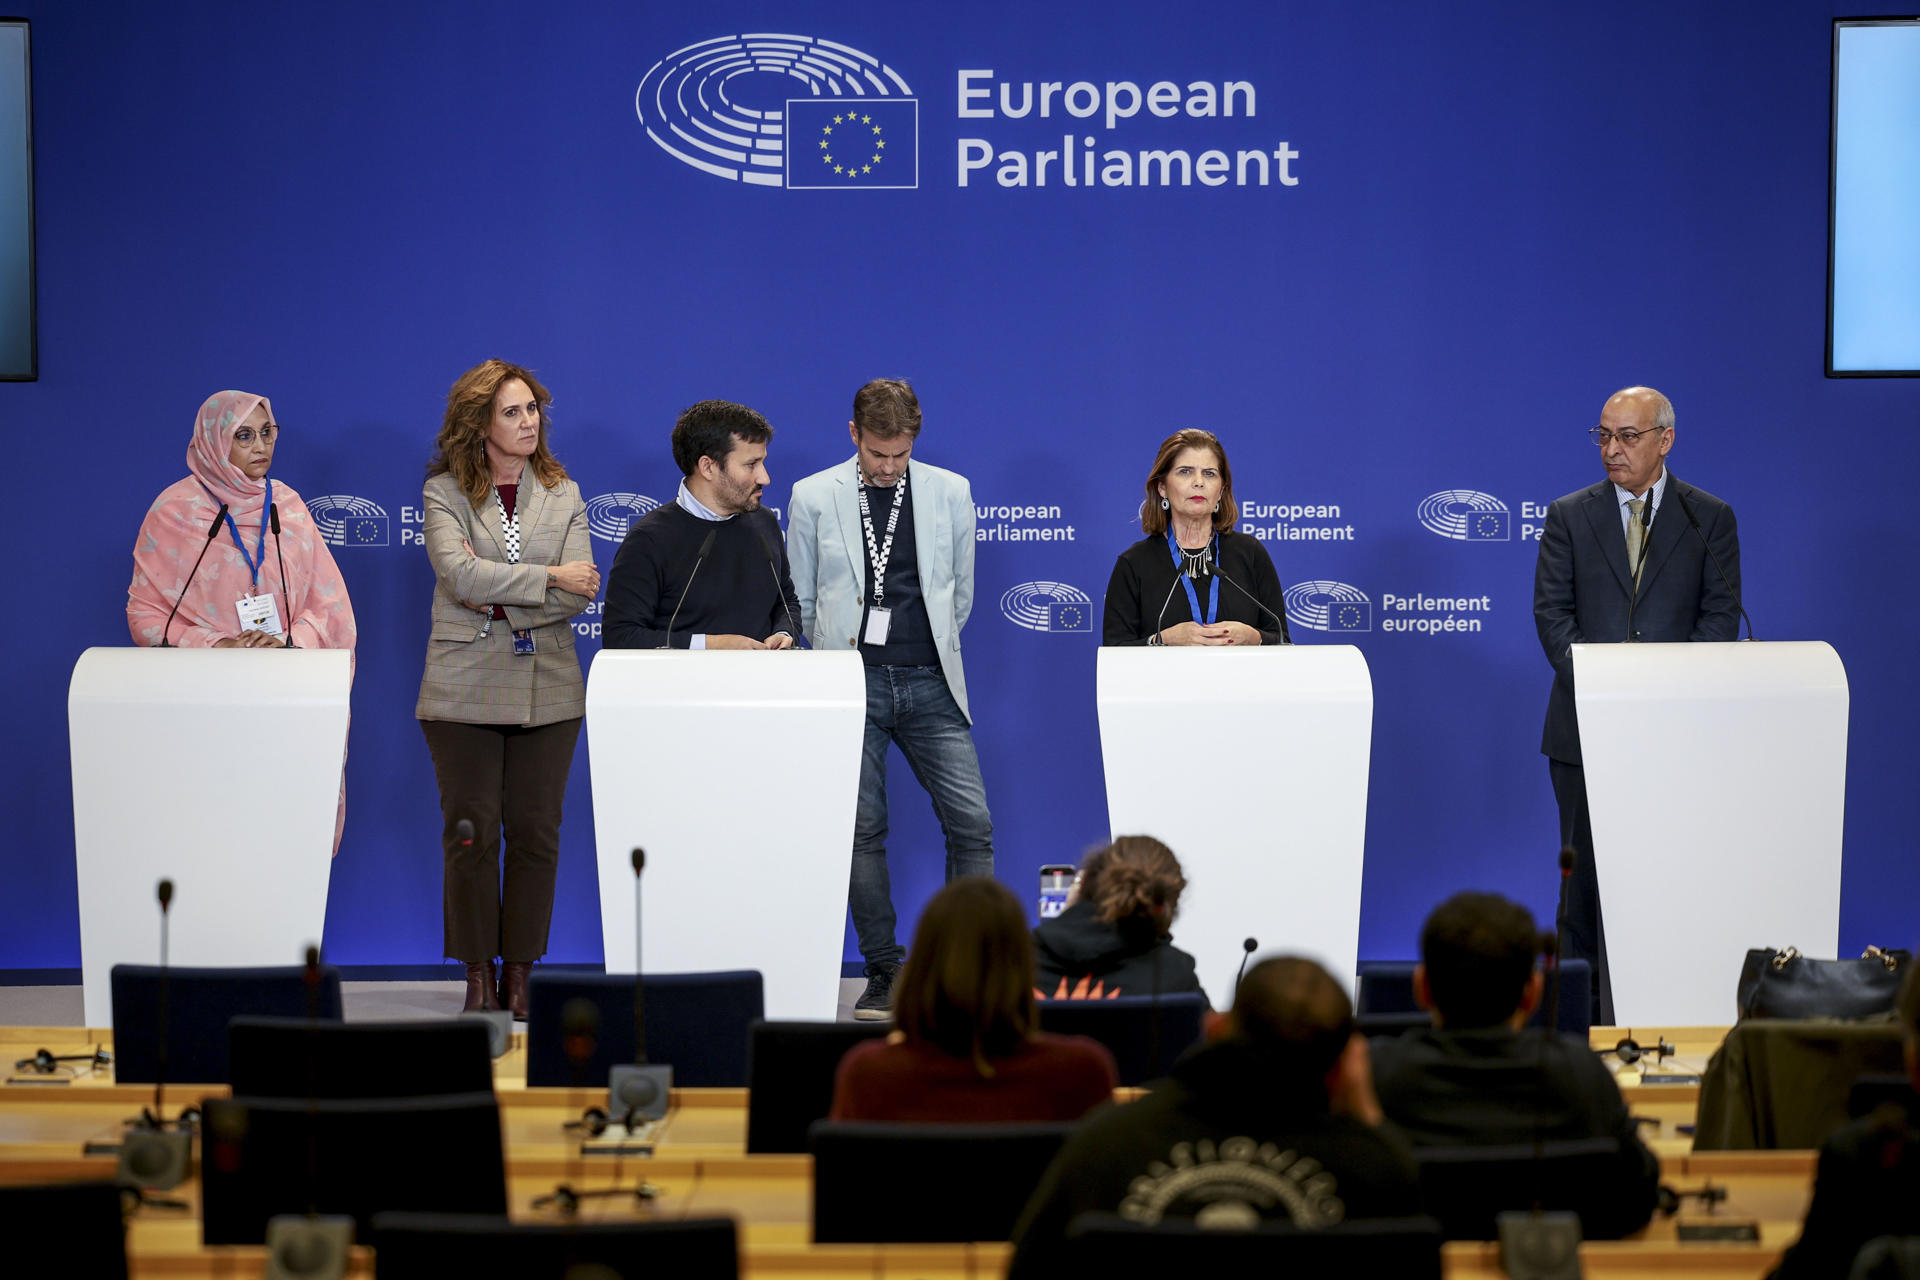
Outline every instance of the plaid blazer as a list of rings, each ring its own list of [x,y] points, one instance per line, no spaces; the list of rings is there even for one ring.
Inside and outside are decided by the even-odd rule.
[[[521,535],[521,562],[508,564],[498,505],[489,499],[475,510],[450,473],[429,477],[424,488],[424,546],[435,573],[431,629],[416,714],[419,719],[535,727],[584,715],[584,689],[571,619],[592,604],[587,598],[546,585],[546,566],[592,558],[584,504],[573,480],[548,490],[529,469],[518,491],[517,512]],[[512,631],[531,630],[536,650],[531,657],[513,654]],[[461,603],[504,605],[506,622],[494,621]]]

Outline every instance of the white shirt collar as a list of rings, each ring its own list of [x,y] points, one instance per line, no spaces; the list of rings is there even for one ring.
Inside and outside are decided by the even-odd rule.
[[[677,506],[702,520],[717,522],[731,519],[731,516],[723,516],[713,512],[692,495],[683,479],[679,487],[675,501]]]
[[[1664,489],[1668,479],[1668,474],[1663,465],[1659,476],[1649,490],[1653,508],[1657,512],[1664,497]],[[1636,495],[1616,483],[1615,487],[1617,504],[1623,505],[1635,499]]]

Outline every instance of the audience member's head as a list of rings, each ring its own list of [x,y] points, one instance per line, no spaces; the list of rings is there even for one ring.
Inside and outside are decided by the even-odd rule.
[[[1009,1056],[1038,1029],[1034,998],[1035,968],[1033,945],[1025,912],[1011,892],[991,877],[964,877],[949,884],[930,901],[921,916],[908,957],[894,985],[895,1028],[908,1040],[929,1043],[956,1057],[970,1060],[982,1076],[993,1076],[992,1059]]]
[[[1523,1024],[1539,1001],[1540,979],[1534,967],[1541,941],[1531,914],[1521,905],[1497,894],[1469,891],[1456,894],[1438,906],[1427,919],[1421,937],[1422,963],[1415,975],[1416,995],[1440,1026],[1452,1031]]]
[[[1233,1008],[1215,1033],[1240,1036],[1269,1059],[1278,1087],[1303,1088],[1319,1082],[1331,1087],[1328,1078],[1341,1061],[1356,1030],[1352,1004],[1345,990],[1315,961],[1298,957],[1285,956],[1262,960],[1250,967],[1236,990]]]
[[[1083,863],[1078,896],[1091,904],[1100,920],[1118,926],[1123,933],[1138,931],[1149,941],[1168,933],[1186,883],[1180,863],[1168,846],[1151,836],[1124,836],[1089,855]]]

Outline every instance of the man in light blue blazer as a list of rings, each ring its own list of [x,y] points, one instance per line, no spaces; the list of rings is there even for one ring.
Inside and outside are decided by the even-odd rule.
[[[866,665],[867,711],[849,898],[868,983],[854,1010],[856,1019],[882,1020],[891,1016],[893,979],[905,952],[898,943],[886,852],[888,821],[886,771],[888,742],[897,743],[931,800],[946,839],[946,877],[993,874],[992,824],[971,731],[959,639],[974,597],[975,509],[965,477],[911,458],[923,421],[915,392],[904,380],[877,379],[856,393],[850,430],[856,457],[794,484],[787,549],[804,628],[814,649],[856,648]]]

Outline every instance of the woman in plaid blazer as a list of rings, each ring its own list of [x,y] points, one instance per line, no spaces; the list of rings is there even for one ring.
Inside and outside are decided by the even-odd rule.
[[[530,370],[490,359],[461,376],[452,387],[424,490],[424,541],[436,578],[424,675],[416,710],[434,763],[443,814],[445,954],[466,963],[466,1010],[508,1008],[525,1019],[529,970],[547,948],[565,788],[584,711],[584,692],[571,619],[590,604],[599,589],[580,491],[548,449],[550,396]]]

